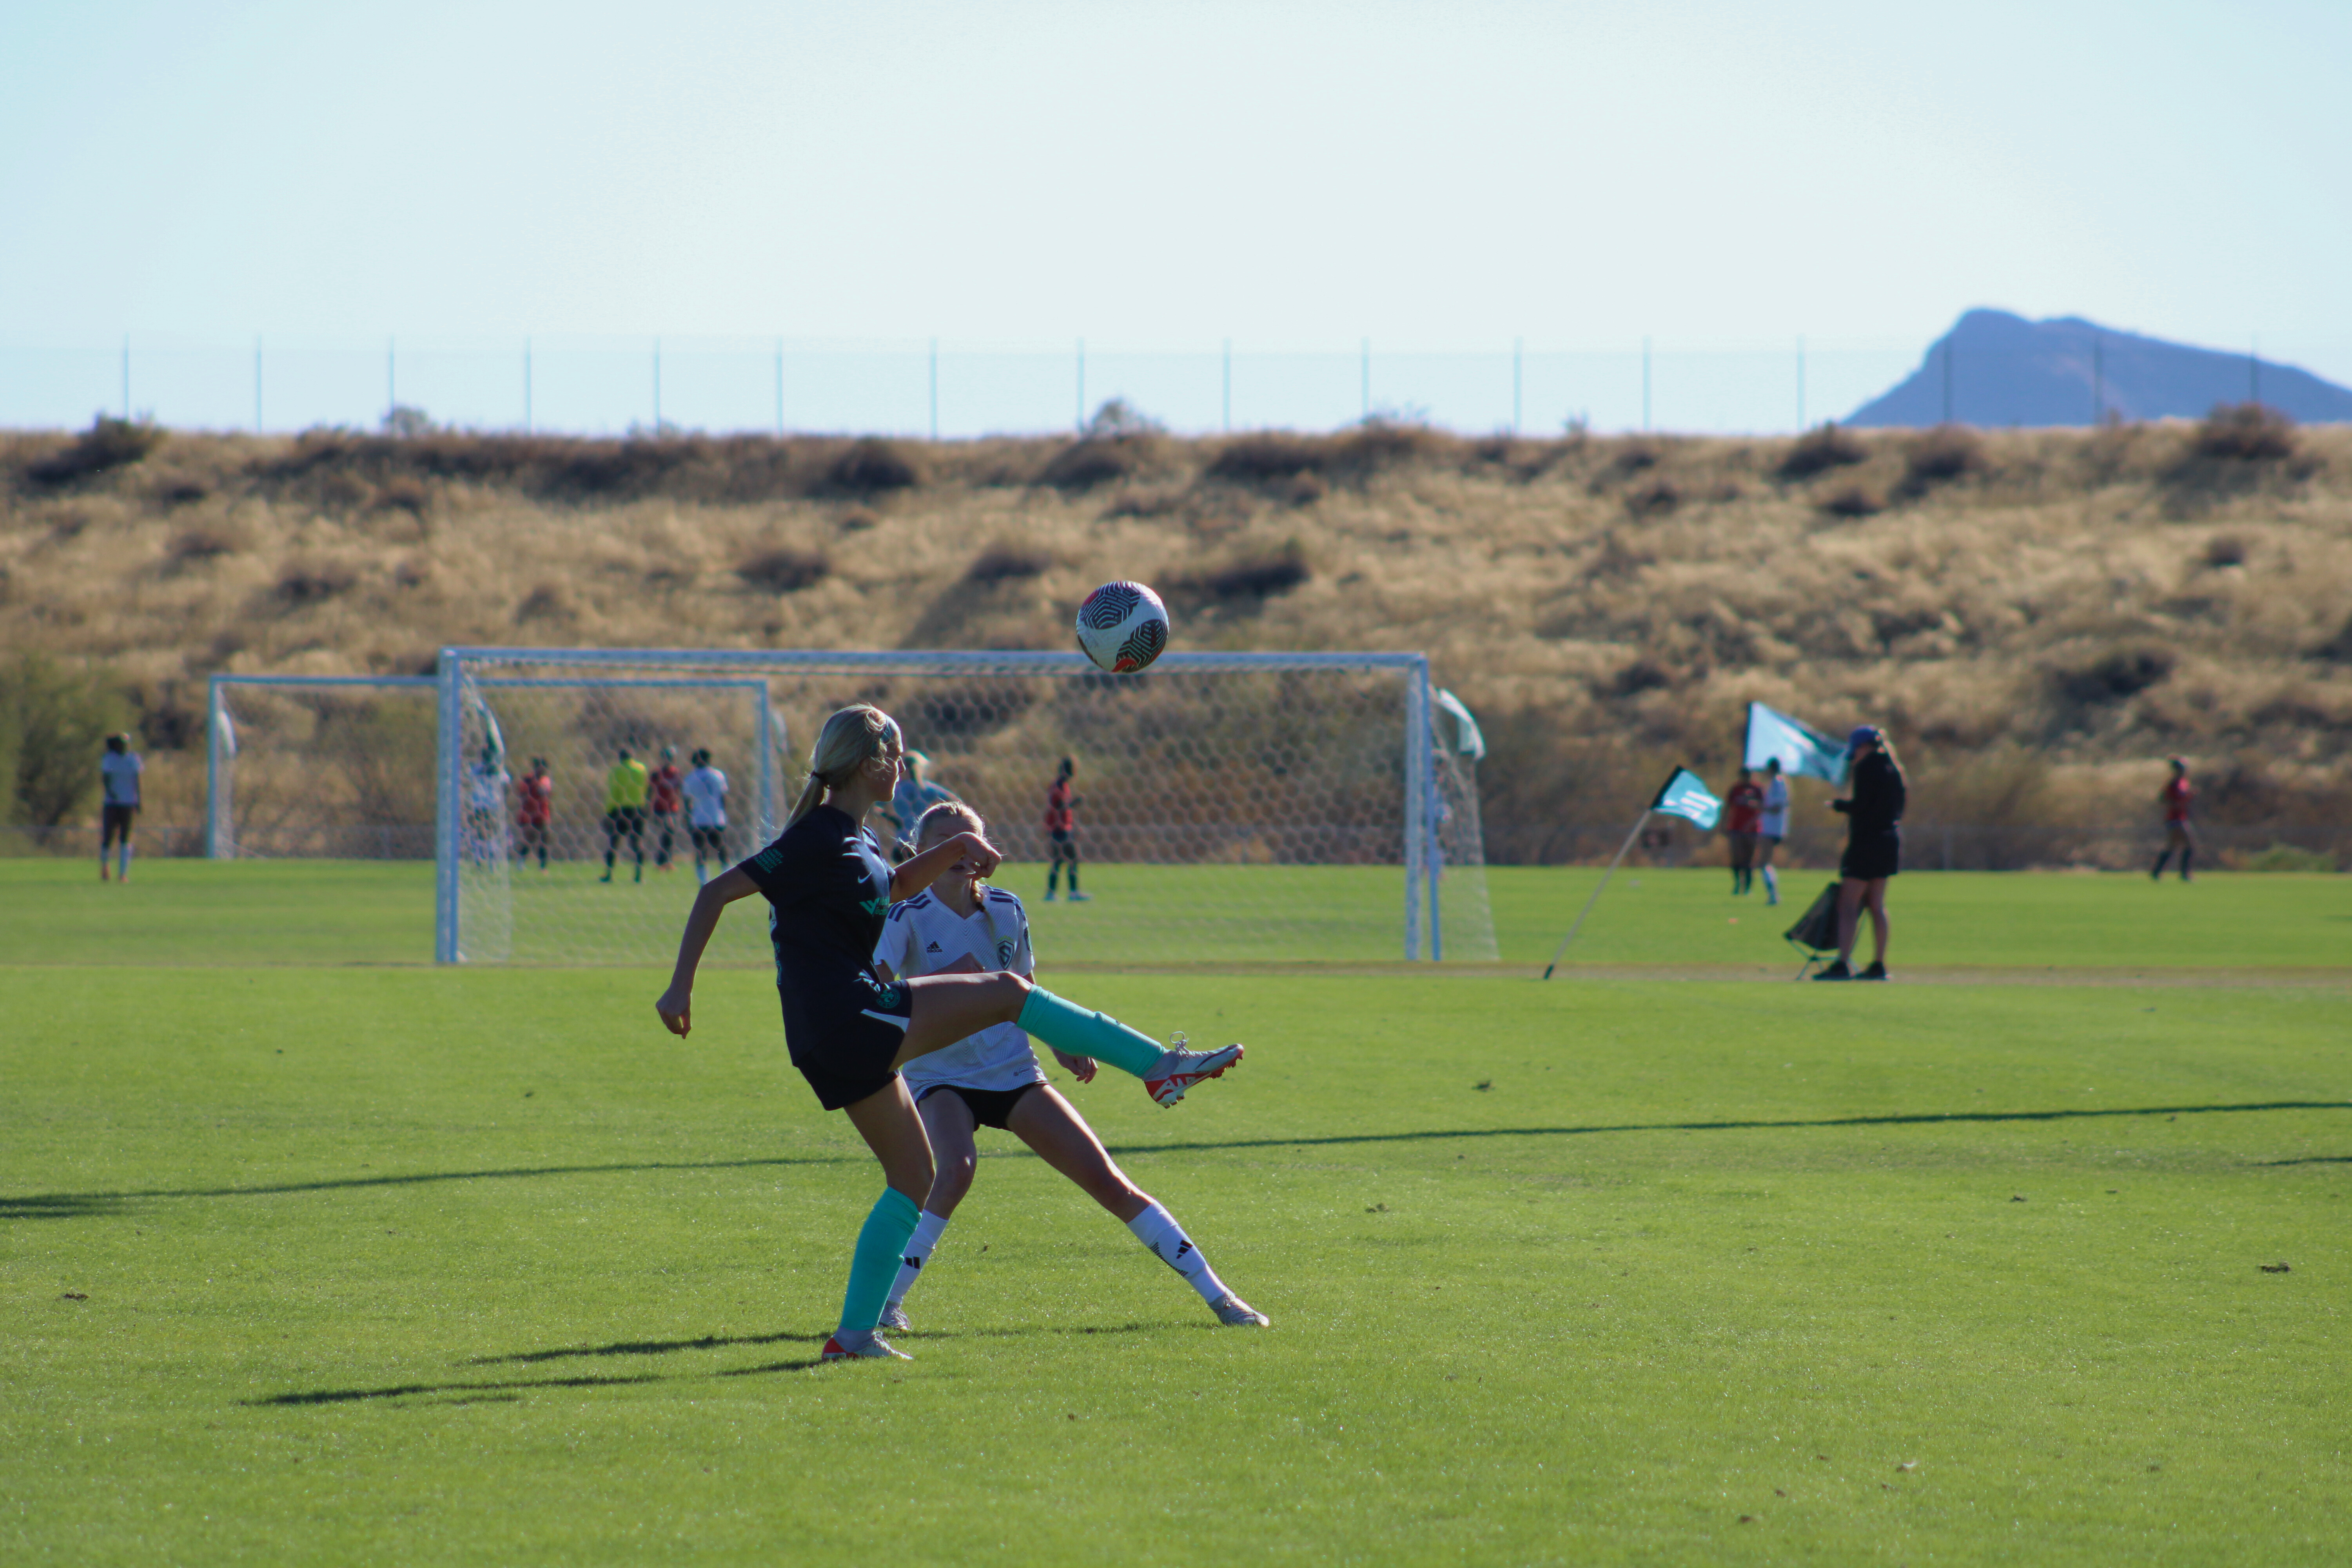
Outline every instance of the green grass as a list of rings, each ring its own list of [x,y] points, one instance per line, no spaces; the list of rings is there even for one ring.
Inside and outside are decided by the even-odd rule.
[[[102,886],[82,860],[0,858],[0,953],[19,963],[423,963],[432,957],[432,868],[419,863],[147,860],[129,887]],[[2189,886],[2127,874],[1923,873],[1898,878],[1892,889],[1895,969],[2343,969],[2352,950],[2352,878],[2332,875],[2211,874]],[[1402,957],[1401,879],[1392,869],[1090,867],[1087,905],[1042,902],[1043,868],[1014,865],[999,879],[1029,902],[1041,954],[1062,964],[1393,962]],[[1570,969],[1710,968],[1793,973],[1796,960],[1780,935],[1828,878],[1822,872],[1791,872],[1780,908],[1727,895],[1723,872],[1633,870],[1615,878],[1567,959]],[[519,961],[666,963],[693,890],[688,874],[600,886],[591,867],[516,878],[514,955]],[[1495,868],[1486,872],[1502,959],[1516,967],[1543,964],[1601,874],[1590,868]],[[765,963],[764,922],[740,911],[722,925],[713,960],[751,966]],[[1216,920],[1239,910],[1248,921],[1221,931]]]
[[[1122,1081],[1072,1091],[1137,1180],[1171,1206],[1273,1331],[1225,1331],[1114,1223],[1002,1137],[917,1297],[912,1364],[810,1368],[877,1175],[841,1118],[823,1116],[782,1058],[772,989],[752,970],[707,976],[690,1043],[656,1034],[644,971],[89,967],[0,970],[13,1004],[0,1134],[0,1554],[16,1563],[1139,1562],[2341,1562],[2352,1546],[2343,1423],[2352,1161],[2340,990],[2324,984],[1808,986],[1640,981],[1088,974],[1067,989],[1148,1027],[1250,1039],[1247,1066],[1166,1113]]]

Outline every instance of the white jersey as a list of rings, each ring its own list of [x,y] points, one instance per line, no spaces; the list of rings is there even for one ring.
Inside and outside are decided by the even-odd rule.
[[[141,802],[140,784],[143,763],[138,753],[126,751],[121,752],[103,752],[100,762],[106,805],[137,806]]]
[[[1790,795],[1785,778],[1774,774],[1765,787],[1763,806],[1758,830],[1761,836],[1780,838],[1786,837]]]
[[[707,764],[691,771],[683,781],[681,791],[687,804],[689,826],[721,829],[728,825],[724,807],[729,784],[723,772]]]
[[[498,813],[502,812],[511,776],[498,763],[478,763],[469,771],[467,794],[469,808],[478,813]]]
[[[1034,974],[1034,962],[1024,910],[1015,894],[984,886],[981,905],[970,918],[961,917],[929,891],[892,907],[874,957],[899,977],[915,977],[951,968],[970,956],[982,971]],[[913,1059],[900,1071],[910,1093],[918,1095],[940,1083],[977,1089],[1005,1090],[1046,1081],[1026,1035],[1015,1024],[993,1026],[941,1050]]]

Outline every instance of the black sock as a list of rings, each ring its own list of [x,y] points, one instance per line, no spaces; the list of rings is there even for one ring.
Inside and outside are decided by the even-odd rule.
[[[2158,856],[2150,873],[2152,878],[2160,877],[2171,854],[2168,848]]]

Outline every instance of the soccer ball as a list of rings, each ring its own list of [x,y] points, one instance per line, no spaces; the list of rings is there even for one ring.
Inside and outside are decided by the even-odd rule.
[[[1150,666],[1165,648],[1170,636],[1170,623],[1164,605],[1153,590],[1139,583],[1122,581],[1107,584],[1091,593],[1080,606],[1076,620],[1076,635],[1079,647],[1097,667],[1109,673],[1133,673]]]

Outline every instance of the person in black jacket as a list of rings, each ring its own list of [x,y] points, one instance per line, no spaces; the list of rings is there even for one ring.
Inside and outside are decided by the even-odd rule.
[[[1906,806],[1906,784],[1897,761],[1878,728],[1864,724],[1850,733],[1852,796],[1832,802],[1832,809],[1847,815],[1850,837],[1841,862],[1838,959],[1814,978],[1824,981],[1883,981],[1888,978],[1885,962],[1890,934],[1885,902],[1887,880],[1899,871],[1901,843],[1899,823]],[[1850,968],[1850,961],[1864,908],[1870,912],[1874,943],[1874,961],[1857,976]]]

